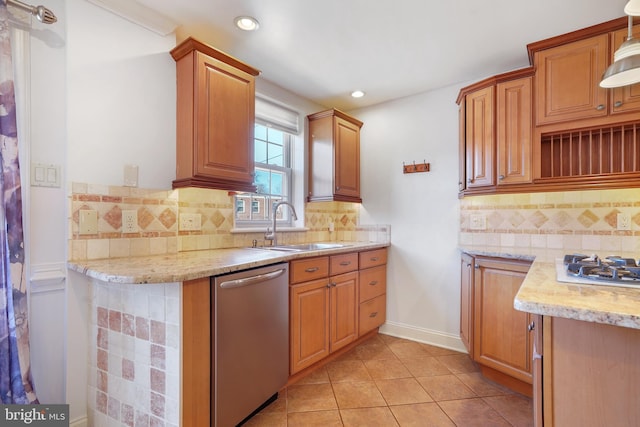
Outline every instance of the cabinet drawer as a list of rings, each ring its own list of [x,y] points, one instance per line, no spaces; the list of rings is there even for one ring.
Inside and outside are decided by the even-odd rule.
[[[387,249],[385,248],[369,251],[359,253],[359,265],[360,269],[364,269],[380,265],[383,265],[387,263]]]
[[[291,261],[290,266],[290,284],[298,283],[321,278],[328,277],[329,271],[329,257],[316,257],[314,258],[304,259]]]
[[[378,327],[384,323],[386,318],[386,295],[382,295],[360,304],[359,311],[359,335],[363,335],[369,331]]]
[[[348,253],[350,254],[335,255],[330,257],[330,274],[331,276],[348,272],[355,271],[358,269],[358,253]]]
[[[360,302],[366,301],[378,296],[386,293],[386,265],[384,265],[362,270],[360,270],[359,284],[360,288],[359,297]]]

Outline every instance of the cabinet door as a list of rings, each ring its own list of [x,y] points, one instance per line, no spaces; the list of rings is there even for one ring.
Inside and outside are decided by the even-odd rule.
[[[528,326],[531,321],[531,315],[514,309],[513,302],[529,268],[529,263],[514,261],[507,261],[479,257],[475,259],[474,286],[474,361],[527,383],[532,384],[532,338],[528,331]]]
[[[612,114],[619,113],[630,112],[640,110],[640,83],[612,89],[611,103],[610,108]],[[613,32],[611,55],[610,61],[613,62],[613,54],[627,38],[628,29]],[[640,24],[633,27],[632,35],[634,39],[640,38]]]
[[[196,176],[217,180],[242,182],[252,184],[254,169],[254,156],[255,86],[254,77],[223,62],[214,59],[202,53],[198,53],[198,89],[195,120],[196,143],[194,166]]]
[[[303,283],[290,287],[290,298],[291,342],[290,346],[291,356],[291,374],[297,372],[324,358],[329,354],[330,349],[329,312],[330,308],[328,280],[326,278]]]
[[[358,272],[351,272],[330,278],[330,302],[331,306],[330,313],[330,351],[334,351],[345,346],[356,339],[358,335],[357,323],[358,319],[357,309],[358,305]]]
[[[465,138],[467,188],[486,186],[494,185],[494,105],[494,94],[495,90],[493,85],[467,95],[466,100],[466,118],[465,123],[466,127]]]
[[[598,85],[609,63],[608,34],[604,34],[536,52],[534,62],[537,68],[535,79],[537,106],[536,113],[536,121],[537,125],[564,121],[605,116],[607,113],[607,91]]]
[[[335,148],[334,160],[335,162],[335,184],[334,194],[349,197],[360,198],[360,144],[359,135],[360,131],[359,127],[337,116],[334,122]]]
[[[473,352],[473,282],[474,258],[466,254],[461,254],[461,295],[460,318],[460,337],[465,347],[471,355]]]
[[[461,102],[459,108],[459,172],[459,191],[462,192],[466,189],[466,184],[467,180],[466,175],[465,159],[466,155],[466,145],[465,141],[466,137],[466,127],[465,106],[465,102]]]
[[[496,88],[497,108],[497,163],[498,185],[517,183],[526,183],[531,182],[531,151],[532,113],[531,109],[532,95],[532,77],[527,77],[498,84]]]

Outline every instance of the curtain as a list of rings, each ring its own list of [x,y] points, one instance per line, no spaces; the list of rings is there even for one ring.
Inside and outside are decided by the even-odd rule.
[[[4,0],[0,0],[0,157],[2,168],[0,176],[0,395],[3,404],[23,404],[38,403],[32,383],[30,369],[28,315],[28,306],[25,273],[25,264],[20,173],[18,157],[18,140],[11,46],[8,13]]]

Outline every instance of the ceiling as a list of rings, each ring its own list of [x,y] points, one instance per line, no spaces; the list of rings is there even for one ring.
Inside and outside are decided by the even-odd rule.
[[[262,78],[322,105],[347,110],[368,106],[458,83],[468,82],[528,65],[526,44],[623,16],[625,0],[320,0],[136,0],[139,4],[160,13],[178,24],[178,41],[191,35],[261,70]],[[258,19],[261,28],[255,32],[243,32],[234,27],[234,18],[241,15],[251,15]],[[367,92],[365,98],[353,99],[348,94],[357,89]]]

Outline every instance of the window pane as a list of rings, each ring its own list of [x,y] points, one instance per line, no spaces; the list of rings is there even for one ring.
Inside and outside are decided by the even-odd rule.
[[[271,128],[269,128],[268,131],[268,141],[274,143],[281,145],[283,144],[283,132],[279,130]]]
[[[267,206],[268,208],[268,198],[264,197],[254,197],[252,204],[252,220],[269,220],[269,210],[264,208]]]
[[[254,144],[255,148],[254,158],[255,162],[263,163],[267,163],[268,162],[267,155],[267,143],[264,141],[256,139]]]
[[[273,171],[271,175],[271,194],[282,196],[283,192],[284,174],[279,172]]]
[[[268,170],[266,170],[255,168],[255,176],[256,192],[260,194],[270,194],[270,174]]]
[[[255,130],[254,135],[255,139],[259,139],[265,141],[267,140],[267,127],[259,124],[255,124]]]
[[[284,166],[283,148],[281,145],[269,144],[268,148],[269,152],[269,156],[268,163],[273,164],[279,166]]]

